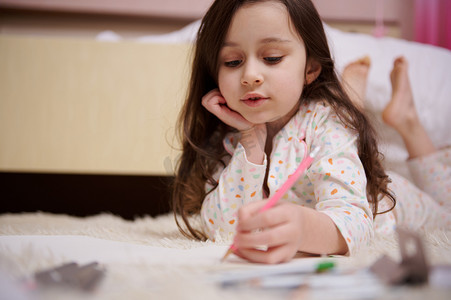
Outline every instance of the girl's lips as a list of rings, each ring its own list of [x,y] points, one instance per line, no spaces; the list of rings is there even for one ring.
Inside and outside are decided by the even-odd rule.
[[[241,101],[248,106],[253,107],[257,107],[261,105],[267,100],[270,98],[258,98],[256,99],[245,99]]]
[[[269,99],[268,97],[265,97],[259,94],[251,93],[253,94],[248,94],[244,96],[241,100],[242,102],[248,106],[252,107],[256,107],[259,106]]]

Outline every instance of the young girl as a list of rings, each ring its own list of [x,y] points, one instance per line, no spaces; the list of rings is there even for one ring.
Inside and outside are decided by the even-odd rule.
[[[254,262],[276,263],[290,260],[299,251],[318,254],[352,254],[369,242],[373,234],[373,218],[378,212],[378,200],[386,199],[385,211],[392,209],[395,201],[388,188],[389,179],[382,168],[373,130],[366,117],[352,102],[342,88],[336,75],[320,17],[310,0],[270,0],[264,1],[216,0],[203,19],[197,39],[188,96],[179,119],[183,141],[183,150],[176,176],[173,201],[174,212],[181,215],[188,231],[182,231],[199,239],[233,238],[237,255]],[[317,146],[321,148],[312,165],[276,206],[262,213],[258,211],[286,180],[311,150]],[[189,222],[189,216],[201,213],[202,229],[193,228]],[[259,245],[267,245],[267,251],[257,250]]]

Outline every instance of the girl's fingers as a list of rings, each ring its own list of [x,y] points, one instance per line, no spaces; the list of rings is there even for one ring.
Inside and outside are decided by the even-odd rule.
[[[279,203],[275,206],[265,211],[261,212],[261,208],[266,204],[266,201],[259,201],[247,205],[240,209],[238,213],[238,220],[237,231],[254,231],[257,229],[261,229],[273,227],[287,222],[296,218],[299,213],[300,206],[294,206],[289,203],[283,202]]]
[[[206,94],[202,99],[202,105],[209,111],[214,114],[220,109],[220,105],[226,104],[225,100],[222,96],[218,89],[214,89]]]
[[[264,212],[260,212],[261,208],[266,204],[266,201],[259,201],[244,206],[239,212],[239,219],[234,242],[238,249],[240,256],[251,261],[269,263],[275,263],[285,261],[291,259],[296,253],[300,246],[301,240],[292,238],[301,236],[302,226],[301,221],[303,212],[302,207],[285,202],[281,202]],[[257,248],[262,245],[268,247],[268,251],[262,251]]]
[[[247,129],[253,127],[253,124],[246,120],[242,115],[237,112],[232,110],[227,106],[227,102],[218,89],[214,89],[206,94],[202,99],[202,105],[211,113],[218,117],[222,122],[239,130]]]
[[[261,200],[263,201],[258,201],[252,202],[246,205],[239,209],[238,214],[238,219],[241,220],[245,221],[251,217],[257,215],[267,202],[267,200]]]
[[[237,250],[237,255],[242,258],[246,259],[252,262],[259,263],[274,264],[279,263],[286,262],[293,258],[296,252],[287,247],[281,246],[277,247],[270,248],[266,251],[249,248],[245,249],[241,249],[241,248]]]
[[[267,229],[251,232],[239,232],[235,237],[234,243],[239,249],[248,248],[255,248],[259,245],[264,245],[270,248],[284,245],[289,244],[298,244],[293,239],[294,234],[294,230],[289,223],[283,223],[283,224]]]

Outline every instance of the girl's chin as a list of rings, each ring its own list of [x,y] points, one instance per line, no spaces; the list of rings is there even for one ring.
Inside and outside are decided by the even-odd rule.
[[[260,119],[252,118],[246,118],[246,120],[255,125],[258,125],[265,124],[269,121]]]
[[[257,124],[256,125],[260,124],[264,124],[270,121],[272,119],[264,112],[257,112],[253,111],[255,112],[240,112],[241,115],[248,121],[253,124]]]
[[[246,120],[253,124],[257,125],[271,123],[280,119],[275,117],[261,116],[255,116],[255,115],[253,116],[245,117]]]

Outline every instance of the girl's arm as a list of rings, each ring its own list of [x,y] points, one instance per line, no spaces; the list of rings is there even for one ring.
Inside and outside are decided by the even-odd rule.
[[[233,236],[237,222],[237,212],[240,207],[247,203],[262,199],[262,188],[266,170],[266,157],[264,152],[266,137],[266,125],[254,125],[248,121],[237,112],[230,109],[218,89],[215,89],[206,94],[202,100],[202,105],[210,112],[216,116],[223,122],[228,125],[235,128],[241,132],[238,145],[234,148],[229,138],[224,142],[228,142],[227,148],[233,152],[232,157],[226,168],[218,170],[218,184],[216,188],[208,193],[202,204],[201,212],[202,220],[206,233],[210,239],[215,239],[218,234],[222,237],[226,237]]]
[[[251,261],[270,263],[288,261],[299,251],[317,254],[352,254],[371,240],[373,233],[371,208],[366,197],[366,176],[357,152],[356,141],[356,136],[341,124],[340,120],[333,114],[329,108],[320,106],[309,109],[301,119],[305,120],[307,129],[306,142],[310,147],[321,146],[321,150],[301,183],[293,189],[299,191],[308,197],[308,203],[315,203],[314,208],[308,208],[292,203],[284,202],[262,213],[256,213],[265,201],[247,205],[240,210],[235,244],[238,248],[237,254]],[[255,249],[257,245],[268,245],[268,251],[260,251]],[[282,149],[286,146],[281,143]]]
[[[241,132],[241,137],[240,141],[246,152],[247,157],[250,162],[262,165],[265,154],[264,152],[266,139],[266,124],[253,124],[248,121],[241,115],[237,112],[230,109],[227,105],[226,101],[218,89],[214,89],[205,95],[202,100],[202,104],[206,109],[217,117],[223,122],[231,127],[235,128]]]
[[[237,222],[238,211],[242,206],[251,202],[257,201],[263,199],[263,184],[266,168],[266,160],[264,159],[263,164],[254,164],[247,159],[244,147],[239,143],[236,147],[230,160],[225,168],[219,169],[217,173],[218,184],[215,189],[209,191],[202,204],[201,213],[201,218],[205,232],[210,239],[214,240],[219,236],[222,238],[230,238],[234,235]],[[227,146],[230,146],[230,140],[226,138]]]
[[[372,214],[365,193],[366,179],[351,139],[348,144],[344,144],[333,153],[326,155],[320,155],[319,160],[312,165],[307,173],[314,190],[314,197],[317,203],[315,209],[288,202],[281,202],[274,207],[263,212],[258,211],[267,201],[261,201],[244,206],[239,211],[238,218],[237,233],[235,237],[235,245],[238,249],[237,254],[250,261],[268,263],[276,263],[288,261],[293,258],[298,251],[315,254],[342,254],[353,253],[364,244],[369,242],[372,235]],[[264,245],[268,246],[268,251],[259,251],[257,245]]]
[[[241,131],[241,135],[240,142],[244,148],[246,153],[246,156],[249,162],[257,164],[263,164],[265,156],[266,127],[266,125],[255,125],[247,130]]]

